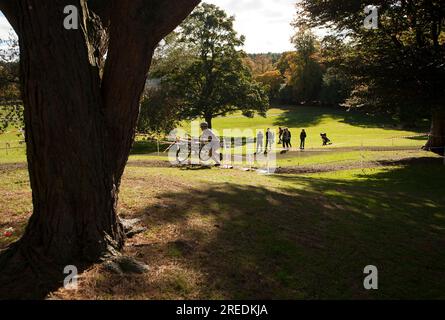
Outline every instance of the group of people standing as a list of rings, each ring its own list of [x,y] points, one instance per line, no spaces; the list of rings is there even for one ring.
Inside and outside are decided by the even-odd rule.
[[[275,134],[268,128],[265,135],[266,137],[265,142],[266,140],[264,151],[266,153],[271,150],[273,145],[275,141]],[[256,153],[263,152],[264,138],[264,136],[263,131],[259,130],[257,134],[256,146]]]
[[[291,140],[291,133],[288,128],[279,128],[280,136],[280,143],[282,140],[283,146],[287,151],[288,149],[292,147]],[[305,148],[305,143],[307,136],[305,129],[302,129],[302,131],[300,134],[300,150],[304,150]]]
[[[289,149],[292,147],[291,138],[292,140],[292,135],[289,129],[287,128],[283,128],[279,127],[279,143],[277,144],[282,144],[285,149]]]
[[[273,145],[275,141],[275,134],[268,128],[265,135],[265,147],[263,150],[264,140],[264,136],[263,131],[258,131],[257,135],[256,144],[256,153],[263,152],[267,152],[271,150]],[[283,128],[279,127],[278,132],[279,130],[279,140],[278,144],[282,144],[285,150],[289,150],[292,146],[292,136],[291,131],[287,128]],[[305,143],[307,136],[305,129],[304,128],[300,134],[300,149],[303,150],[305,149]]]
[[[268,128],[267,127],[266,134],[266,139],[264,139],[264,135],[262,130],[258,131],[256,139],[256,153],[263,152],[267,152],[271,150],[273,145],[275,142],[275,133]],[[278,128],[279,138],[278,144],[282,144],[285,149],[289,150],[292,146],[291,139],[292,141],[292,134],[288,128]],[[266,146],[267,147],[263,148],[265,140],[266,142]]]
[[[278,144],[283,144],[283,152],[285,152],[292,148],[292,142],[291,144],[292,134],[288,128],[283,128],[279,127],[278,132],[279,130],[279,140]],[[272,147],[275,141],[275,137],[274,132],[272,132],[269,127],[266,132],[266,146],[263,152],[268,152]],[[262,131],[259,131],[257,135],[257,153],[263,151],[263,146],[264,136]],[[305,143],[307,138],[307,134],[305,130],[306,129],[302,129],[300,136],[300,150],[305,150]],[[331,140],[328,138],[326,133],[322,133],[321,136],[323,142],[323,146],[330,144],[332,144]]]

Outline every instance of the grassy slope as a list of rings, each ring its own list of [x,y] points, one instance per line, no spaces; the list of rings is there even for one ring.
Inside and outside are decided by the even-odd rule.
[[[156,167],[156,162],[139,165],[140,160],[165,160],[165,156],[137,154],[132,156],[123,181],[120,206],[121,215],[128,217],[140,217],[148,228],[147,232],[128,241],[127,252],[153,267],[148,275],[122,278],[105,273],[96,266],[86,273],[77,292],[61,291],[55,294],[62,298],[191,298],[444,298],[445,281],[443,248],[445,244],[445,206],[443,177],[445,172],[442,160],[420,151],[395,151],[363,151],[293,153],[279,158],[279,165],[290,166],[389,159],[409,157],[415,159],[375,168],[303,175],[286,175],[264,176],[236,170],[182,170],[175,168]],[[384,121],[317,108],[301,108],[290,114],[284,110],[272,110],[269,118],[247,119],[235,116],[215,121],[216,127],[246,127],[252,125],[261,128],[283,125],[291,127],[295,136],[301,127],[307,128],[310,136],[307,144],[319,146],[318,133],[325,130],[340,147],[361,145],[359,137],[366,141],[377,139],[374,146],[388,146],[388,138],[416,134],[380,126]],[[13,238],[0,238],[0,248],[20,236],[32,209],[31,194],[25,165],[2,165],[0,169],[0,230],[12,226],[17,229]],[[380,272],[380,289],[372,292],[362,290],[363,267],[370,264],[376,265]],[[421,147],[423,140],[395,139],[395,146]],[[0,156],[0,162],[17,162],[17,158]]]
[[[238,114],[223,118],[219,118],[214,121],[214,126],[219,132],[226,128],[253,129],[252,130],[283,127],[289,127],[292,133],[295,145],[297,144],[300,131],[305,128],[308,134],[307,145],[309,148],[314,147],[319,148],[321,145],[320,133],[327,133],[331,140],[335,143],[333,147],[369,146],[422,146],[422,141],[414,139],[403,138],[409,136],[418,135],[419,132],[400,130],[396,129],[392,122],[382,117],[378,118],[364,115],[353,111],[349,112],[332,108],[312,107],[298,107],[291,109],[270,109],[266,118],[260,117],[256,117],[251,119],[243,117]]]
[[[0,163],[11,163],[22,162],[26,160],[25,151],[25,145],[20,143],[20,141],[24,140],[19,130],[11,126],[6,132],[0,135]],[[7,142],[12,149],[5,150]]]
[[[297,147],[299,133],[303,127],[308,131],[307,145],[308,150],[321,147],[320,132],[326,132],[334,143],[330,148],[371,147],[407,147],[420,148],[425,142],[423,138],[405,138],[418,135],[419,132],[400,130],[396,129],[393,123],[384,118],[376,118],[364,115],[360,113],[321,107],[299,107],[292,109],[270,109],[267,117],[245,118],[238,113],[224,118],[215,119],[214,124],[216,130],[222,135],[224,129],[249,129],[253,130],[271,128],[277,129],[278,126],[289,127],[293,135],[293,144]],[[12,163],[26,160],[24,149],[10,150],[7,156],[5,150],[0,150],[0,163]],[[8,134],[0,134],[0,148],[4,147],[4,142],[14,141],[11,145],[18,146],[17,130],[11,129]],[[155,151],[155,147],[136,146],[135,151],[131,159],[141,159],[144,151]],[[184,123],[183,128],[189,132],[189,123]],[[164,146],[161,150],[165,150]]]
[[[152,266],[150,273],[142,277],[120,277],[101,272],[97,267],[85,274],[78,292],[59,291],[56,295],[67,298],[282,298],[444,298],[445,281],[443,248],[445,244],[445,200],[443,196],[444,184],[436,178],[445,174],[445,168],[437,158],[417,163],[416,161],[392,167],[307,175],[286,175],[266,176],[235,170],[181,170],[173,168],[148,168],[129,165],[126,171],[122,188],[120,211],[123,216],[142,218],[149,231],[129,241],[126,251]],[[27,184],[26,172],[24,168],[1,173],[0,187],[1,227],[13,224],[21,230],[31,207],[30,193]],[[378,291],[369,292],[362,289],[363,267],[370,264],[376,265],[380,271],[380,286]]]

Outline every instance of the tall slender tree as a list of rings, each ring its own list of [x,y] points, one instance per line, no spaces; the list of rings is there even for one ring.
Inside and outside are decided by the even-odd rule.
[[[313,101],[318,99],[319,97],[322,81],[323,72],[320,64],[316,57],[318,53],[318,42],[314,34],[310,29],[300,28],[293,37],[292,40],[296,50],[295,60],[293,66],[290,71],[289,85],[291,86],[295,100],[299,102],[306,101]]]
[[[116,212],[120,183],[134,138],[141,94],[144,88],[153,53],[159,41],[181,23],[199,2],[199,0],[109,0],[0,0],[0,8],[19,36],[21,77],[25,115],[28,166],[33,200],[33,213],[22,238],[0,256],[0,269],[2,273],[0,283],[0,296],[15,297],[26,293],[22,287],[28,282],[32,282],[29,289],[35,290],[36,279],[63,274],[63,265],[94,262],[108,255],[116,254],[124,245],[125,235]],[[79,29],[64,29],[64,7],[74,4],[78,9]]]
[[[262,84],[254,80],[250,71],[242,59],[247,56],[238,48],[244,44],[244,37],[239,37],[233,27],[234,17],[230,17],[222,10],[215,5],[203,3],[193,12],[181,26],[181,41],[185,42],[197,54],[187,67],[176,71],[168,76],[167,82],[175,93],[182,108],[181,115],[187,119],[204,118],[211,128],[214,117],[222,116],[235,111],[241,111],[246,116],[252,116],[257,112],[264,116],[269,106],[266,89]]]

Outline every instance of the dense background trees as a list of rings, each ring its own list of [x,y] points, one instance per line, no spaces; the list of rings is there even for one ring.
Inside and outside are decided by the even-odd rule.
[[[341,64],[338,60],[337,56],[340,52],[341,48],[347,47],[347,44],[339,43],[334,44],[330,38],[319,40],[310,28],[295,26],[295,33],[292,39],[296,51],[285,52],[280,55],[275,55],[276,59],[269,58],[270,65],[267,65],[267,72],[256,75],[256,79],[266,85],[269,89],[269,94],[271,101],[283,103],[296,104],[322,104],[332,106],[337,106],[344,103],[351,90],[351,82],[348,75],[344,69],[340,68]],[[254,70],[258,70],[264,63],[259,62],[261,66],[256,66],[257,60],[249,59],[248,64]]]
[[[347,44],[350,48],[347,54],[336,54],[337,63],[353,82],[353,91],[348,100],[349,105],[354,106],[373,108],[382,112],[389,112],[398,117],[400,121],[411,121],[428,113],[432,120],[431,134],[426,147],[436,152],[443,154],[445,143],[445,91],[444,87],[445,71],[445,38],[444,34],[445,12],[445,2],[438,0],[393,0],[355,1],[331,0],[327,1],[303,0],[299,6],[296,23],[300,27],[329,27],[335,31],[331,36],[335,37],[343,44]],[[378,9],[379,28],[370,30],[363,27],[365,16],[364,8],[368,5],[375,5]]]
[[[141,102],[141,108],[137,128],[138,133],[159,137],[170,132],[183,118],[180,113],[180,106],[176,95],[171,87],[164,81],[169,75],[180,72],[189,66],[196,55],[196,51],[188,47],[185,43],[178,40],[179,33],[175,31],[162,40],[155,51],[152,64],[149,75],[149,80],[147,81]]]
[[[181,117],[177,101],[174,97],[169,96],[169,90],[164,87],[164,89],[149,87],[145,89],[141,102],[140,113],[136,131],[140,134],[154,136],[158,138],[171,131],[179,124]]]
[[[281,53],[262,53],[264,54],[259,53],[255,54],[248,54],[245,60],[245,62],[249,67],[252,71],[253,75],[257,76],[275,70],[275,65],[281,57]]]
[[[6,129],[10,125],[14,125],[17,127],[23,127],[23,106],[21,101],[19,71],[19,56],[18,40],[12,35],[7,39],[0,39],[0,133]]]
[[[318,99],[321,89],[323,72],[318,55],[319,51],[319,44],[314,34],[308,29],[300,28],[296,33],[292,39],[292,41],[295,46],[296,51],[290,64],[290,75],[288,79],[288,86],[290,86],[292,91],[293,100],[300,102],[311,102]]]

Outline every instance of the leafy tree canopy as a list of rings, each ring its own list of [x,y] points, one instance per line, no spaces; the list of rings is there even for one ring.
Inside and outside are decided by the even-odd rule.
[[[193,57],[178,68],[167,73],[164,83],[168,83],[168,87],[176,96],[181,108],[181,116],[188,119],[194,119],[202,116],[211,126],[212,118],[241,110],[245,116],[252,116],[257,112],[264,115],[269,105],[265,87],[260,83],[254,80],[249,69],[244,62],[246,56],[244,52],[239,49],[244,43],[244,37],[239,37],[233,27],[234,17],[229,17],[224,11],[213,5],[204,3],[198,7],[193,12],[180,27],[178,37],[181,46],[185,46],[187,51],[194,53]]]
[[[443,80],[445,76],[445,39],[444,35],[445,11],[445,2],[437,0],[404,1],[394,0],[355,1],[333,0],[324,1],[303,0],[300,5],[296,26],[321,26],[334,28],[336,32],[330,36],[331,48],[331,62],[335,62],[354,80],[355,90],[349,102],[351,106],[371,106],[380,110],[391,110],[396,113],[407,108],[413,109],[421,106],[426,109],[443,108],[444,94]],[[375,5],[378,10],[378,29],[364,29],[364,20],[366,16],[364,10],[367,5]],[[332,45],[336,41],[332,38],[337,38],[336,47]],[[345,46],[349,47],[345,52]]]

